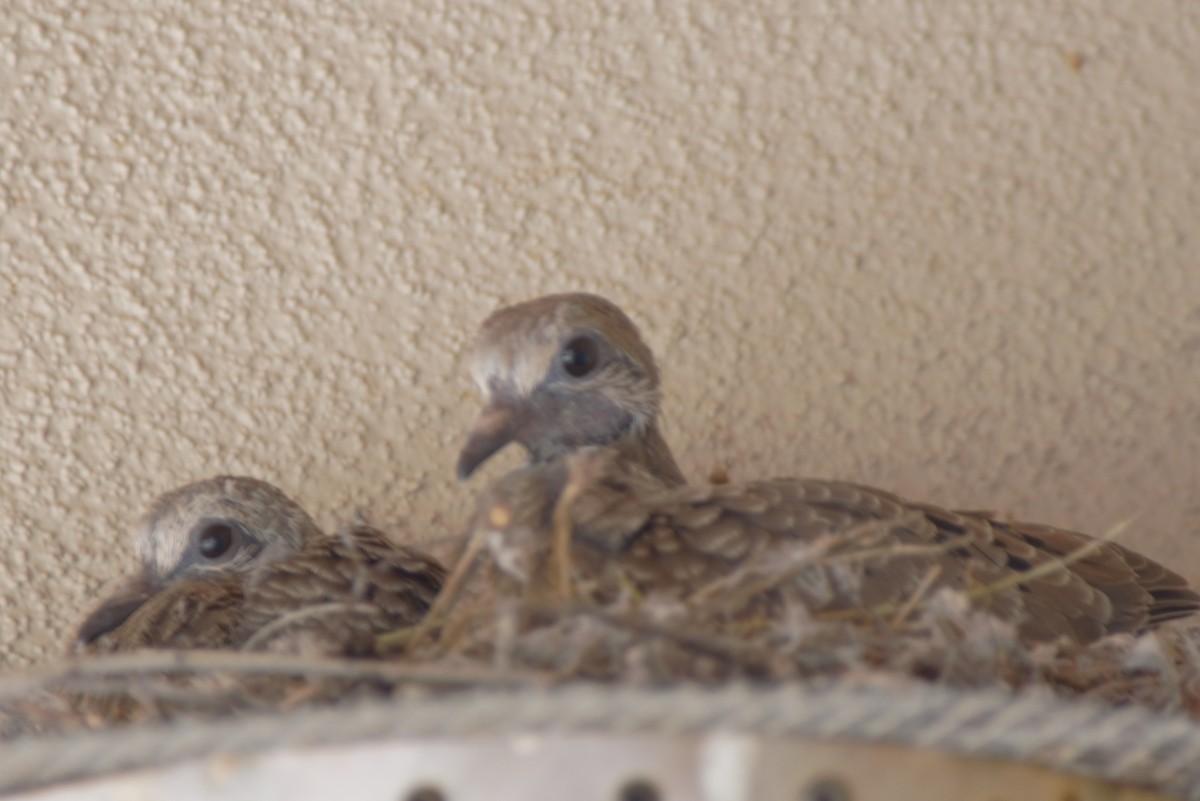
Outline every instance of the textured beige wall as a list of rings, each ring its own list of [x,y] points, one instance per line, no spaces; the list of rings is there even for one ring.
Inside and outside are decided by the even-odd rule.
[[[1200,361],[1200,5],[1193,0],[749,2],[468,2],[7,0],[0,14],[0,448],[3,455],[0,660],[13,665],[49,657],[96,589],[129,567],[129,523],[159,490],[222,470],[274,479],[329,524],[362,505],[379,522],[407,521],[415,539],[449,533],[469,507],[469,493],[452,482],[453,456],[477,404],[460,355],[474,324],[498,303],[571,287],[600,290],[627,306],[664,358],[669,432],[693,476],[726,464],[735,478],[791,472],[854,478],[956,505],[985,506],[1092,531],[1137,514],[1128,541],[1200,578],[1195,542],[1200,520]]]

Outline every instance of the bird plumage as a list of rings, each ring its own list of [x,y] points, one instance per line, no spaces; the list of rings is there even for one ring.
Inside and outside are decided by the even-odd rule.
[[[327,649],[334,653],[358,649],[350,642],[367,630],[381,632],[417,623],[440,587],[445,569],[417,550],[396,544],[376,529],[360,525],[327,536],[304,510],[273,485],[252,478],[223,476],[183,486],[156,498],[139,529],[136,541],[141,567],[84,619],[76,634],[76,646],[85,650],[127,650],[134,647],[209,648],[240,648],[252,640],[262,644],[261,630],[284,615],[319,606],[324,614],[302,615],[276,633],[315,627],[344,639],[325,637]]]
[[[144,648],[254,650],[330,656],[373,655],[375,636],[419,623],[439,590],[446,571],[436,561],[414,549],[391,542],[381,531],[358,525],[327,536],[293,500],[269,483],[245,477],[222,476],[181,487],[158,497],[143,520],[135,541],[141,567],[88,614],[78,628],[72,648],[77,653],[114,653]],[[235,705],[260,699],[277,699],[296,683],[249,678],[231,683],[203,677],[174,681],[174,687],[221,689]],[[84,695],[84,707],[109,720],[127,718],[137,706],[127,693],[119,691]]]
[[[1140,630],[1200,610],[1200,598],[1179,575],[1129,548],[1054,527],[1001,520],[985,513],[959,512],[901,498],[887,491],[840,481],[788,478],[715,486],[686,486],[658,426],[659,390],[657,365],[633,322],[613,304],[592,294],[549,295],[499,310],[485,321],[472,352],[474,375],[488,403],[460,458],[460,475],[467,474],[508,441],[518,441],[530,451],[530,465],[501,480],[491,494],[518,511],[492,539],[510,566],[526,563],[520,548],[545,546],[551,511],[568,480],[571,460],[583,456],[589,476],[571,506],[576,569],[597,575],[617,571],[623,584],[686,598],[734,573],[802,557],[802,548],[817,543],[849,556],[797,570],[796,580],[776,585],[775,596],[791,593],[809,608],[826,611],[893,607],[942,585],[971,592],[977,604],[1017,624],[1027,641],[1066,636],[1085,643],[1110,633]],[[596,344],[580,376],[569,375],[571,345],[581,336]],[[486,420],[497,409],[517,426],[488,428]],[[485,514],[477,525],[492,525]]]
[[[375,636],[417,623],[440,589],[446,572],[438,562],[414,549],[398,546],[378,530],[361,524],[311,541],[290,557],[262,567],[247,584],[238,637],[256,647],[289,647],[293,638],[303,638],[308,649],[342,655],[368,655],[374,651]]]

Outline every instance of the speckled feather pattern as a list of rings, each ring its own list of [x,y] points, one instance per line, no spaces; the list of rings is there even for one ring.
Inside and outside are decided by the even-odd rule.
[[[825,548],[859,550],[857,558],[827,559],[798,568],[791,582],[775,588],[767,606],[785,603],[789,594],[815,611],[895,606],[944,586],[975,593],[979,604],[1003,619],[1017,622],[1026,640],[1044,640],[1063,635],[1084,643],[1114,632],[1134,632],[1200,609],[1200,598],[1178,574],[1118,544],[1105,543],[1070,565],[1018,583],[1008,580],[1093,542],[1085,535],[1038,524],[1008,522],[984,513],[960,512],[906,500],[882,490],[845,482],[785,478],[739,484],[669,488],[683,481],[671,473],[675,462],[653,416],[645,424],[664,454],[656,459],[629,434],[613,442],[585,440],[582,447],[609,446],[592,453],[584,469],[591,477],[571,508],[577,549],[575,567],[593,584],[685,598],[727,575],[786,559],[804,559],[802,547],[820,543]],[[595,331],[641,373],[658,377],[654,357],[633,322],[613,304],[591,294],[548,295],[500,310],[485,321],[476,345],[476,377],[484,388],[515,387],[527,395],[536,392],[567,326]],[[518,554],[522,547],[538,549],[546,545],[550,511],[567,478],[570,453],[556,463],[536,464],[501,481],[493,490],[493,501],[516,511],[517,521],[492,537],[493,553],[524,573],[542,557]],[[543,441],[580,442],[582,438],[560,430],[575,424],[568,418],[542,417]],[[605,387],[607,376],[598,370],[586,389],[621,403],[620,388]],[[848,543],[836,540],[870,523]],[[1002,590],[982,591],[1007,580]],[[881,555],[864,557],[872,548]]]
[[[227,648],[237,640],[244,604],[243,581],[237,575],[203,580],[180,581],[167,586],[150,597],[122,624],[84,649],[106,653],[146,648]]]
[[[267,626],[298,610],[318,610],[322,613],[296,619],[256,643],[256,647],[277,650],[304,647],[322,652],[352,655],[373,653],[374,636],[418,623],[440,589],[446,572],[439,563],[415,550],[395,544],[381,532],[368,526],[357,526],[311,542],[289,558],[263,568],[249,579],[245,592],[246,599],[238,636],[244,643]]]
[[[159,582],[124,621],[84,650],[126,650],[139,647],[202,648],[282,647],[287,638],[295,638],[326,654],[362,653],[369,635],[417,623],[440,588],[445,571],[435,560],[392,542],[381,532],[365,525],[326,536],[296,503],[266,481],[226,476],[192,484],[166,494],[155,501],[138,538],[144,567],[128,583],[135,587],[146,573],[160,576]],[[167,554],[181,554],[195,521],[214,516],[238,522],[265,544],[250,560],[233,559],[193,574],[173,576],[174,566],[163,561]],[[295,618],[266,637],[257,637],[261,629],[291,613]],[[124,586],[99,606],[130,595]],[[322,614],[294,614],[320,605]]]
[[[846,482],[788,478],[704,487],[669,488],[608,448],[588,453],[590,479],[572,505],[574,579],[600,602],[609,602],[622,591],[689,602],[721,583],[736,571],[771,573],[791,558],[801,565],[791,577],[746,600],[731,614],[774,615],[793,602],[813,612],[880,608],[892,611],[912,598],[931,570],[937,571],[926,595],[942,587],[966,591],[981,590],[1067,554],[1094,540],[1086,535],[1045,526],[1009,522],[908,501],[886,491]],[[1200,609],[1200,599],[1176,573],[1117,544],[1104,543],[1093,553],[1047,575],[979,596],[978,607],[1017,625],[1021,637],[1030,643],[1064,636],[1083,644],[1112,633],[1136,632]],[[548,556],[552,510],[567,479],[566,464],[554,463],[524,467],[496,483],[484,499],[478,525],[491,526],[490,545],[511,564],[543,565]],[[499,505],[510,512],[507,526],[492,526],[488,512]],[[530,551],[518,557],[513,549]]]
[[[394,543],[383,533],[368,526],[352,526],[331,536],[324,534],[301,508],[272,484],[243,477],[222,476],[175,489],[155,500],[138,534],[141,569],[103,601],[84,621],[74,651],[108,653],[146,648],[266,650],[300,655],[355,656],[374,654],[374,636],[418,623],[439,591],[445,572],[439,563],[417,551]],[[332,698],[364,688],[352,683],[330,682],[317,686],[295,679],[201,675],[189,677],[143,677],[120,689],[87,693],[70,699],[82,713],[107,722],[192,711],[218,712],[278,704],[295,693]],[[238,524],[257,546],[218,563],[183,569],[178,564],[201,522],[214,519]],[[145,691],[146,687],[165,683],[171,688],[169,700]],[[82,633],[95,625],[112,627],[94,639],[83,640]]]

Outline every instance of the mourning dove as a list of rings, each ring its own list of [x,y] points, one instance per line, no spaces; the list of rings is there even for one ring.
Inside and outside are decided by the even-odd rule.
[[[157,498],[142,523],[136,542],[141,569],[101,602],[78,627],[72,650],[84,653],[108,653],[146,648],[266,650],[325,656],[355,656],[373,653],[375,636],[418,623],[440,589],[445,572],[437,562],[412,549],[392,543],[383,533],[366,526],[357,526],[326,536],[305,511],[272,484],[251,478],[222,476],[180,487]],[[232,707],[247,701],[274,700],[304,684],[261,680],[233,681],[204,677],[172,684],[233,695]],[[101,692],[83,696],[83,706],[108,721],[128,718],[137,707],[124,692]]]
[[[586,293],[544,297],[497,311],[485,323],[473,349],[473,374],[487,401],[458,462],[463,477],[511,440],[523,444],[530,453],[530,465],[505,477],[485,496],[476,527],[484,529],[498,564],[525,578],[544,555],[553,512],[572,474],[572,568],[583,583],[610,590],[621,586],[688,599],[713,596],[754,572],[777,579],[781,564],[796,563],[794,581],[758,581],[773,589],[762,597],[745,596],[743,602],[769,606],[794,598],[814,610],[896,610],[920,593],[948,587],[968,592],[979,605],[1019,625],[1022,637],[1033,642],[1064,636],[1086,643],[1109,633],[1137,631],[1200,610],[1200,597],[1175,572],[1125,547],[1049,526],[1003,521],[985,513],[958,512],[901,498],[884,490],[838,481],[786,478],[716,486],[686,486],[656,423],[659,401],[658,373],[652,355],[629,318],[609,301]],[[1093,549],[1055,565],[1085,545]],[[747,579],[733,596],[756,583]]]
[[[112,651],[143,647],[218,648],[263,647],[284,635],[313,637],[320,650],[333,653],[356,652],[372,635],[418,622],[441,586],[445,571],[437,562],[415,550],[392,543],[383,533],[366,526],[356,526],[329,537],[299,505],[270,483],[246,477],[221,476],[180,487],[155,500],[135,540],[141,568],[90,613],[77,630],[76,645],[83,650]]]

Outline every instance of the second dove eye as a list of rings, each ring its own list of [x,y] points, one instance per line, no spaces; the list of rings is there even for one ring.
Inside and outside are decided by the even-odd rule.
[[[221,523],[215,523],[209,525],[201,532],[198,545],[200,555],[208,559],[215,559],[225,554],[231,546],[233,541],[233,531],[229,525]]]
[[[572,339],[565,345],[560,354],[560,360],[567,373],[576,378],[585,376],[594,369],[598,361],[599,349],[596,343],[592,338],[585,336],[580,336]]]

